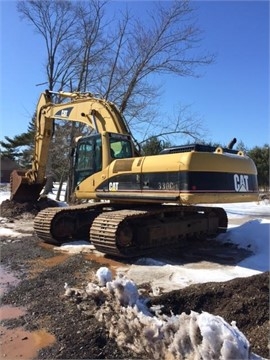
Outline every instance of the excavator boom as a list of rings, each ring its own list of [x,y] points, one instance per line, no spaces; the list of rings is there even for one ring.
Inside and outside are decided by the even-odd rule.
[[[12,171],[10,182],[11,186],[11,200],[18,202],[35,201],[39,198],[42,189],[46,181],[46,169],[50,145],[54,130],[54,120],[60,120],[83,123],[99,133],[112,132],[122,134],[128,134],[131,136],[128,126],[124,118],[114,104],[104,99],[96,98],[92,94],[88,93],[83,94],[79,93],[59,92],[46,91],[40,95],[37,107],[36,118],[36,123],[35,146],[31,169],[27,170]],[[69,99],[69,102],[55,103],[51,102],[53,94],[58,96],[60,100]]]

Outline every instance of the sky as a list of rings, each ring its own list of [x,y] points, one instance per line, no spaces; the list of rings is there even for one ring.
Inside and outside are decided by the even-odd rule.
[[[163,93],[160,104],[160,113],[174,114],[178,105],[189,106],[190,111],[200,118],[207,133],[207,141],[211,141],[225,145],[234,137],[243,142],[247,148],[269,144],[270,137],[269,120],[269,1],[191,1],[197,9],[196,14],[199,27],[203,30],[201,49],[217,55],[215,63],[198,71],[203,75],[199,78],[181,78],[170,76],[158,80],[162,80],[163,88]],[[38,85],[46,81],[43,69],[45,56],[43,40],[33,30],[27,23],[21,21],[16,10],[16,2],[0,0],[1,16],[1,30],[0,34],[1,48],[0,60],[1,64],[1,90],[0,141],[6,136],[13,137],[26,131],[40,94],[45,89],[46,85]],[[151,1],[113,1],[112,5],[116,10],[128,4],[135,13],[143,14],[142,9],[147,9]]]
[[[270,270],[269,259],[270,209],[270,202],[265,200],[260,202],[237,204],[223,204],[229,218],[229,226],[227,232],[218,236],[217,241],[234,244],[243,249],[253,252],[234,265],[203,261],[174,263],[165,257],[163,261],[148,257],[138,259],[134,264],[114,266],[114,277],[109,267],[101,266],[96,274],[96,280],[88,283],[84,289],[88,297],[107,296],[109,292],[113,297],[110,303],[117,313],[117,325],[111,323],[110,318],[106,320],[106,316],[111,315],[102,304],[96,313],[97,318],[102,317],[110,333],[120,345],[124,340],[126,347],[132,338],[126,329],[137,329],[136,343],[131,343],[130,346],[143,346],[151,354],[157,350],[166,359],[176,359],[181,350],[176,346],[187,343],[180,339],[190,337],[193,351],[193,358],[202,358],[243,359],[264,360],[254,353],[248,354],[249,344],[244,334],[237,327],[237,323],[228,324],[223,318],[206,312],[176,315],[160,316],[157,311],[155,316],[151,315],[147,306],[147,299],[139,296],[138,286],[149,282],[154,296],[166,292],[183,288],[192,284],[210,282],[223,282],[240,277],[247,277]],[[96,252],[91,244],[79,241],[53,248],[57,251],[67,252],[71,255],[80,252]],[[19,229],[14,228],[14,223],[6,222],[1,218],[0,236],[19,239],[30,234],[20,233]],[[155,337],[167,338],[167,345],[156,349]],[[0,192],[0,203],[9,198],[10,192],[3,188]],[[63,293],[67,296],[72,290],[63,278]],[[200,328],[203,339],[196,343],[196,325]],[[58,184],[55,184],[55,193],[49,194],[54,200]],[[171,349],[175,351],[174,356],[170,356]],[[209,357],[209,348],[213,351]],[[126,330],[120,332],[121,326]],[[82,291],[81,287],[78,291]]]

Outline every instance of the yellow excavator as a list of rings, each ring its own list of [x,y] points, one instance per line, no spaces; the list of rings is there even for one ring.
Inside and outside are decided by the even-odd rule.
[[[163,150],[161,154],[150,156],[141,156],[124,118],[114,103],[90,94],[45,91],[41,95],[37,106],[35,147],[31,170],[13,171],[11,175],[11,200],[18,202],[37,201],[46,180],[46,167],[51,139],[53,134],[54,120],[58,119],[87,124],[94,132],[90,135],[78,139],[74,156],[73,183],[73,196],[78,200],[76,204],[65,207],[52,207],[40,211],[34,221],[34,229],[38,237],[47,242],[58,244],[76,239],[85,239],[91,241],[98,250],[106,254],[124,257],[134,257],[150,253],[156,249],[174,247],[193,238],[206,238],[226,231],[228,222],[226,212],[220,207],[203,205],[210,204],[257,201],[258,197],[257,172],[254,162],[241,151],[233,150],[231,145],[226,148],[197,144],[173,147]],[[53,103],[52,94],[64,99],[62,103]]]

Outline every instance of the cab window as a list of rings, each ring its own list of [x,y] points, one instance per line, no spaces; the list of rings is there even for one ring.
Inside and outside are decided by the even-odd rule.
[[[86,138],[79,140],[76,151],[74,171],[74,181],[75,187],[83,180],[97,172],[102,170],[102,151],[101,138],[99,134],[95,136]]]
[[[76,165],[77,170],[93,169],[93,146],[92,142],[88,141],[90,142],[81,143],[78,148],[78,153],[79,155],[77,159],[77,167]]]
[[[132,151],[130,141],[126,140],[120,140],[112,138],[110,140],[110,145],[111,157],[114,158],[118,159],[123,158],[127,158],[132,157]]]

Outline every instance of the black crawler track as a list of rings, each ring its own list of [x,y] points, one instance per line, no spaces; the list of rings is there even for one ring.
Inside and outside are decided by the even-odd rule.
[[[90,203],[64,208],[48,208],[40,212],[35,219],[34,228],[37,236],[46,242],[58,244],[76,239],[82,239],[90,241],[94,244],[96,249],[106,254],[123,257],[130,257],[141,256],[159,248],[178,245],[182,242],[194,238],[212,236],[225,231],[227,227],[227,214],[222,208],[210,207],[157,205],[126,208],[113,206],[105,203]]]

